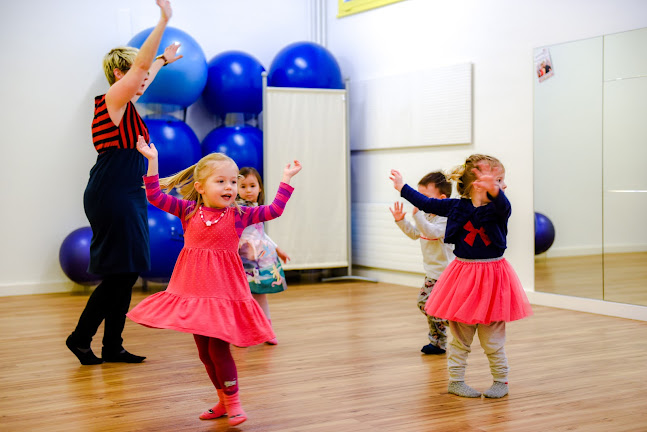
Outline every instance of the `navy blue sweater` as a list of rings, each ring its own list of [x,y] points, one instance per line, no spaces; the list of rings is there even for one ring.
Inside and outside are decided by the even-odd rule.
[[[454,253],[457,257],[468,259],[484,259],[501,257],[506,249],[507,223],[511,213],[511,204],[501,189],[497,197],[487,196],[492,202],[476,208],[469,199],[439,199],[429,198],[405,184],[401,191],[401,196],[419,209],[425,212],[448,217],[444,242],[455,244]]]

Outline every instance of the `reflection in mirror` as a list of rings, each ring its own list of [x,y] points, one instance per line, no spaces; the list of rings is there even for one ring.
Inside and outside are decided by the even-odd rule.
[[[644,171],[647,158],[647,62],[647,28],[604,36],[603,149],[603,190],[604,300],[642,305],[647,305],[647,226],[645,222],[647,211],[647,176]]]
[[[632,31],[536,49],[536,57],[549,56],[552,64],[551,76],[541,80],[540,73],[535,81],[534,140],[535,175],[535,210],[550,218],[555,228],[555,243],[544,253],[537,255],[535,260],[536,290],[647,306],[647,226],[644,222],[647,211],[647,177],[644,166],[647,155],[647,72],[647,56],[642,55],[647,47],[647,28]]]
[[[537,256],[535,261],[536,291],[599,299],[603,298],[602,247],[602,79],[602,37],[567,43],[536,50],[536,57],[543,51],[549,55],[552,65],[552,76],[544,79],[538,75],[535,81],[534,132],[534,209],[552,221],[555,232],[554,242],[548,251]]]

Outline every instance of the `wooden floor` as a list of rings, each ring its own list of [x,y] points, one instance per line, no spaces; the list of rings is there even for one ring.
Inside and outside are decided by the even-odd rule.
[[[642,322],[536,306],[533,317],[509,324],[506,349],[510,365],[510,395],[499,400],[461,398],[448,394],[446,356],[423,356],[419,350],[426,341],[426,321],[416,307],[417,288],[359,282],[291,285],[287,292],[269,297],[280,345],[233,349],[238,366],[242,400],[249,420],[236,428],[228,428],[226,419],[200,421],[198,414],[215,403],[216,395],[199,360],[190,334],[145,328],[128,321],[125,333],[126,346],[131,352],[149,356],[144,363],[81,366],[63,344],[87,299],[87,294],[54,294],[0,298],[0,431],[212,431],[283,432],[468,431],[472,432],[577,431],[598,432],[647,431],[647,322]],[[469,361],[467,382],[482,391],[492,384],[486,358],[476,340]],[[133,306],[147,295],[136,291]],[[100,353],[100,336],[93,346]]]
[[[642,252],[634,253],[621,253],[564,257],[554,257],[538,256],[535,260],[535,290],[537,291],[623,303],[647,306],[647,253]]]

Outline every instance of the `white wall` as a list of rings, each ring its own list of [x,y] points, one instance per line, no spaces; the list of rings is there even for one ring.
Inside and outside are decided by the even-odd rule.
[[[532,2],[509,0],[468,0],[452,2],[409,0],[337,20],[336,16],[337,0],[326,0],[328,46],[339,61],[344,75],[357,80],[467,62],[474,63],[474,144],[468,147],[452,146],[410,150],[357,152],[352,155],[353,202],[391,203],[398,197],[388,182],[388,170],[393,167],[403,170],[407,180],[414,182],[431,169],[450,167],[472,152],[491,153],[501,158],[507,169],[508,194],[513,205],[507,256],[529,290],[533,287],[533,231],[532,112],[533,48],[647,26],[647,2],[640,0],[585,0]],[[123,42],[123,25],[119,25],[120,10],[130,10],[133,34],[156,23],[157,13],[153,0],[117,0],[106,4],[75,0],[54,2],[29,0],[5,3],[1,6],[0,33],[5,44],[2,60],[3,114],[0,119],[4,139],[0,161],[3,207],[0,217],[0,292],[32,292],[31,286],[52,286],[67,282],[58,265],[58,247],[71,230],[87,224],[82,207],[82,195],[95,155],[89,138],[93,96],[107,89],[100,67],[102,55],[110,48]],[[192,35],[201,44],[208,59],[226,49],[241,49],[255,55],[268,68],[272,57],[289,42],[310,39],[310,2],[299,0],[192,0],[176,0],[172,25]],[[379,276],[419,285],[420,275],[383,273]],[[200,139],[209,131],[198,130]]]
[[[506,167],[507,192],[514,208],[509,227],[507,256],[527,289],[534,289],[533,162],[533,48],[638,28],[647,26],[647,2],[639,0],[577,0],[566,2],[559,0],[536,2],[509,0],[468,0],[452,2],[434,2],[426,0],[409,0],[341,19],[335,18],[337,0],[328,0],[328,46],[340,62],[344,74],[355,80],[402,73],[407,71],[470,62],[474,64],[473,146],[432,147],[412,150],[386,150],[354,152],[352,156],[353,203],[382,203],[386,206],[398,198],[388,179],[389,168],[398,168],[404,172],[407,181],[414,183],[425,173],[433,169],[450,167],[461,163],[464,156],[475,152],[492,154],[500,158]],[[360,272],[383,280],[420,285],[420,276],[401,272],[388,272],[370,267]],[[578,186],[565,184],[564,188],[577,190]]]
[[[27,0],[3,3],[0,7],[0,35],[3,42],[1,91],[3,103],[0,119],[3,141],[0,152],[0,180],[3,202],[0,217],[0,295],[65,290],[73,286],[59,268],[58,253],[62,241],[72,230],[89,224],[83,212],[82,197],[96,154],[92,146],[90,129],[94,96],[104,93],[108,87],[101,68],[102,55],[115,46],[124,44],[135,34],[156,24],[160,12],[154,0],[117,0],[109,2],[74,0],[56,1]],[[188,33],[202,45],[207,61],[224,50],[238,49],[255,55],[268,70],[274,55],[288,43],[311,38],[311,3],[303,0],[236,0],[174,0],[174,16],[169,24]],[[192,107],[187,120],[201,139],[210,131],[210,116]]]

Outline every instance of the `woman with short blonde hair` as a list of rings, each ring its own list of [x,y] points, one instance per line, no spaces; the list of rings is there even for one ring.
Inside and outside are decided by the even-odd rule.
[[[108,362],[140,363],[145,357],[133,355],[123,348],[122,334],[131,299],[132,289],[140,274],[150,268],[150,260],[147,203],[142,178],[146,171],[146,160],[136,149],[138,135],[149,141],[148,129],[133,104],[145,91],[162,67],[179,59],[177,43],[167,47],[162,55],[155,57],[163,34],[172,13],[169,0],[155,0],[161,11],[160,19],[140,49],[129,47],[120,47],[112,50],[104,57],[103,68],[110,87],[106,93],[95,98],[94,118],[92,124],[92,140],[98,155],[84,194],[84,208],[93,232],[90,248],[89,272],[101,276],[102,281],[92,293],[74,331],[66,340],[66,345],[84,366]],[[91,341],[103,321],[105,321],[102,353],[102,358],[96,357],[91,348]]]

